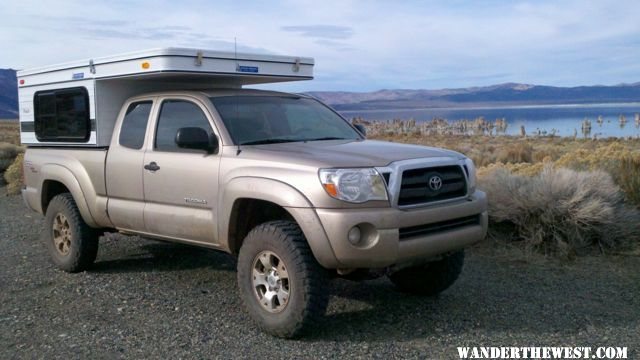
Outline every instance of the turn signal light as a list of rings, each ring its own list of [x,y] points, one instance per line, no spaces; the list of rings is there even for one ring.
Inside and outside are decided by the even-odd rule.
[[[338,194],[337,190],[336,185],[331,183],[323,184],[323,185],[328,194],[332,196],[332,197],[336,197]]]

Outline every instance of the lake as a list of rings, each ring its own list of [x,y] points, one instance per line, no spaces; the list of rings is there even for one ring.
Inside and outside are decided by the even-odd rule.
[[[366,120],[372,120],[386,121],[397,119],[423,121],[428,121],[434,118],[440,118],[452,121],[467,119],[471,120],[482,116],[487,120],[492,121],[496,119],[505,118],[508,125],[506,134],[519,135],[521,125],[525,126],[527,134],[535,134],[537,130],[549,132],[555,129],[558,136],[573,136],[576,131],[578,136],[582,136],[581,127],[585,118],[591,120],[591,132],[589,136],[606,137],[640,137],[640,128],[636,122],[636,114],[640,114],[640,103],[619,103],[617,104],[561,105],[547,105],[525,106],[458,108],[400,109],[352,111],[340,111],[340,113],[348,119],[355,117],[360,117]],[[626,118],[626,124],[621,125],[620,120],[621,115]],[[603,121],[601,125],[596,121],[600,115]]]

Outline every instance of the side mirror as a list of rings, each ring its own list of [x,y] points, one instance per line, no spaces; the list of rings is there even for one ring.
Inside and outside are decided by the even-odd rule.
[[[360,124],[354,124],[355,128],[364,136],[366,136],[366,127],[364,125]]]
[[[188,149],[203,150],[209,153],[213,153],[217,152],[219,145],[218,138],[213,134],[209,134],[203,129],[199,127],[183,127],[178,130],[176,134],[175,141],[178,147]]]

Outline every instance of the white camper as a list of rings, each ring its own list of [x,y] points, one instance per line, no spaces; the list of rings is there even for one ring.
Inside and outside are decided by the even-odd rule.
[[[24,145],[103,147],[108,146],[118,113],[125,100],[140,93],[178,89],[223,88],[240,88],[244,85],[313,79],[313,58],[236,53],[182,48],[162,48],[18,71],[18,82],[21,141]]]

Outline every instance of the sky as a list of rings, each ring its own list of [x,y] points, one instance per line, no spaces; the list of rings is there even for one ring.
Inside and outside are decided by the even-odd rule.
[[[315,80],[267,86],[278,90],[301,91],[373,91],[381,89],[432,89],[480,86],[511,82],[560,86],[631,83],[640,82],[640,0],[596,1],[500,1],[494,0],[460,1],[294,0],[290,1],[130,0],[93,1],[81,0],[0,0],[0,68],[20,69],[158,47],[174,46],[233,51],[235,42],[239,51],[315,57]]]

